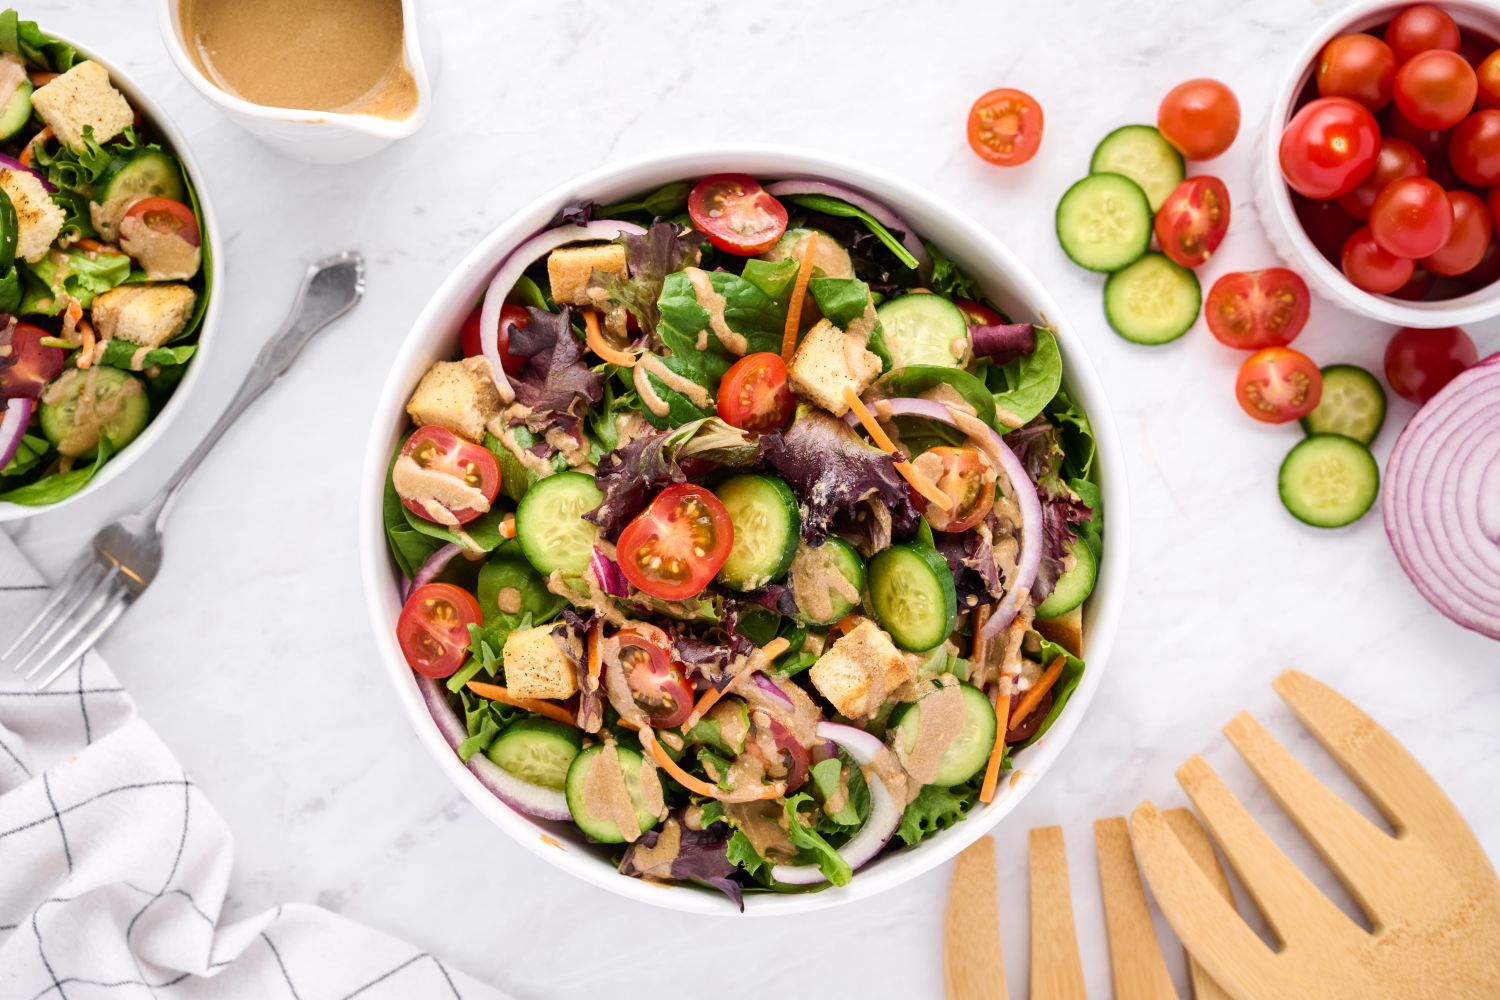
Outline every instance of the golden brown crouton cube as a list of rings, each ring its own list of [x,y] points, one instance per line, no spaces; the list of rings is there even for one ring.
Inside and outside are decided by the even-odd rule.
[[[879,375],[882,367],[880,358],[865,348],[865,340],[856,334],[843,331],[827,319],[822,319],[808,331],[798,348],[789,367],[789,379],[792,389],[836,416],[843,416],[849,408],[843,397],[845,387],[851,388],[857,394],[862,393]]]
[[[0,168],[0,186],[9,198],[15,210],[18,229],[15,256],[33,262],[41,260],[47,253],[66,219],[65,211],[51,199],[39,178],[27,171]],[[0,262],[0,267],[9,269],[10,261]]]
[[[529,629],[513,631],[507,637],[502,654],[505,683],[509,693],[518,698],[551,699],[555,700],[568,698],[578,691],[576,663],[552,633],[554,625],[548,624]]]
[[[165,284],[128,284],[119,286],[96,297],[92,304],[92,320],[97,333],[104,339],[119,339],[144,347],[160,347],[183,330],[192,316],[197,294],[185,284]]]
[[[482,443],[487,422],[500,413],[502,401],[495,385],[491,365],[483,356],[474,356],[459,362],[437,362],[421,379],[406,408],[408,413],[419,426],[439,425],[470,441]]]
[[[134,121],[134,113],[124,96],[110,83],[108,72],[101,64],[84,60],[32,93],[32,108],[51,129],[59,141],[78,152],[85,148],[84,126],[91,126],[94,141],[101,144],[121,134]]]
[[[593,271],[624,275],[627,269],[625,248],[622,244],[607,244],[560,248],[552,251],[546,260],[552,298],[556,303],[580,306],[594,304],[587,292]]]
[[[839,638],[811,667],[810,676],[814,685],[843,716],[853,719],[873,716],[893,690],[911,679],[915,669],[914,659],[898,650],[889,636],[870,619],[863,619],[857,626]]]

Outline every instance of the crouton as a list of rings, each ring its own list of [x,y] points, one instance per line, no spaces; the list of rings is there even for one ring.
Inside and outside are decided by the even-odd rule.
[[[159,347],[181,333],[191,317],[196,300],[196,293],[184,284],[147,284],[124,284],[97,296],[92,303],[92,320],[96,331],[103,339],[119,339],[144,347]]]
[[[826,319],[822,319],[808,331],[798,348],[789,367],[789,379],[792,389],[836,416],[843,416],[849,408],[843,397],[846,385],[857,394],[862,393],[879,376],[882,366],[880,358],[865,348],[865,339],[855,333],[843,331]]]
[[[555,625],[548,624],[528,629],[513,631],[507,636],[502,653],[505,684],[509,694],[519,698],[548,699],[565,699],[578,692],[576,661],[552,634]]]
[[[577,247],[566,247],[554,250],[548,255],[547,266],[552,298],[556,303],[580,306],[595,305],[587,291],[593,271],[624,275],[627,271],[625,246],[618,244],[603,244]]]
[[[439,425],[470,441],[482,443],[487,422],[499,414],[502,402],[494,381],[493,370],[488,360],[480,355],[457,362],[437,362],[421,379],[407,406],[407,412],[418,426]]]
[[[915,659],[897,649],[889,635],[868,619],[863,619],[857,626],[839,638],[811,667],[810,676],[815,687],[845,717],[852,719],[874,716],[894,689],[911,679],[915,671]]]
[[[101,144],[121,134],[134,120],[134,113],[124,96],[110,82],[107,70],[94,61],[83,61],[33,92],[31,99],[32,107],[61,143],[76,151],[85,149],[84,128],[91,127],[94,141]]]
[[[1083,626],[1082,621],[1082,605],[1068,612],[1053,618],[1036,618],[1033,626],[1044,638],[1056,643],[1075,656],[1082,657]]]
[[[33,263],[41,260],[57,237],[66,219],[66,213],[49,196],[38,177],[28,171],[0,168],[0,186],[9,198],[15,210],[18,228],[16,256]],[[10,261],[0,262],[0,267],[9,269]]]

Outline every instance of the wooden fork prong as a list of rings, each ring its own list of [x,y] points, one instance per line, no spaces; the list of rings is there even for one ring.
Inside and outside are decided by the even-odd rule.
[[[1086,991],[1077,942],[1064,840],[1060,826],[1031,829],[1029,837],[1030,914],[1030,1000],[1086,1000]]]
[[[1232,996],[1239,1000],[1258,1000],[1285,995],[1279,991],[1278,957],[1247,925],[1196,861],[1166,818],[1148,801],[1134,810],[1129,827],[1135,854],[1156,902],[1177,935],[1194,959],[1203,965],[1215,982],[1233,984]]]
[[[1233,894],[1226,875],[1219,862],[1211,842],[1201,825],[1188,809],[1173,808],[1164,813],[1167,821],[1197,865],[1210,879],[1223,898],[1233,906]],[[1194,1000],[1229,1000],[1231,995],[1220,987],[1197,960],[1189,957],[1189,971]]]
[[[993,837],[983,835],[960,854],[955,865],[948,898],[944,932],[944,974],[946,993],[949,1000],[1008,1000],[1000,938],[995,849]]]
[[[1162,956],[1132,846],[1128,825],[1121,816],[1097,820],[1094,825],[1101,891],[1103,899],[1114,996],[1119,1000],[1162,1000],[1176,996],[1170,973]]]
[[[1248,713],[1241,712],[1223,729],[1227,738],[1333,870],[1376,926],[1384,925],[1400,902],[1389,899],[1387,872],[1399,863],[1395,841],[1376,827],[1318,779]]]
[[[1337,933],[1340,923],[1356,931],[1350,919],[1332,903],[1282,851],[1201,756],[1195,755],[1180,767],[1176,777],[1281,943],[1324,933]]]

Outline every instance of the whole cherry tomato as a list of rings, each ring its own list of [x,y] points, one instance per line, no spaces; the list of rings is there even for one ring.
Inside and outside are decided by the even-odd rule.
[[[1362,105],[1343,96],[1315,99],[1298,111],[1285,128],[1280,139],[1279,158],[1283,176],[1293,189],[1310,198],[1325,200],[1335,199],[1352,190],[1375,169],[1380,149],[1380,131],[1372,113]]]
[[[1369,34],[1353,33],[1336,37],[1327,44],[1320,55],[1316,71],[1317,88],[1320,96],[1341,96],[1355,100],[1373,111],[1378,111],[1391,101],[1398,66],[1394,54],[1385,42]]]

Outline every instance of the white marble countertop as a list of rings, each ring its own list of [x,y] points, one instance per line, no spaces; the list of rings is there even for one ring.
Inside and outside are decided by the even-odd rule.
[[[1272,87],[1307,32],[1340,5],[1297,0],[1179,5],[1162,17],[1117,0],[926,5],[904,3],[579,5],[464,2],[432,6],[444,59],[433,119],[414,139],[354,167],[311,168],[276,157],[216,114],[170,66],[148,3],[29,3],[24,14],[90,44],[129,68],[192,137],[225,233],[224,324],[203,386],[161,445],[99,497],[7,530],[54,577],[101,523],[150,495],[223,406],[255,351],[279,321],[305,263],[330,251],[357,246],[370,258],[368,301],[321,340],[224,441],[178,505],[161,578],[105,642],[106,656],[239,837],[230,918],[285,900],[313,901],[407,938],[521,997],[644,996],[663,981],[696,981],[725,996],[774,995],[775,987],[817,984],[840,996],[940,995],[940,942],[947,867],[857,907],[804,917],[709,924],[588,889],[507,841],[437,775],[382,676],[362,609],[354,527],[356,485],[369,413],[392,354],[427,297],[480,236],[535,194],[588,167],[672,144],[749,140],[797,143],[868,160],[931,188],[996,230],[1050,286],[1109,387],[1134,495],[1134,545],[1126,613],[1106,679],[1082,727],[1048,778],[998,831],[1004,937],[1013,995],[1024,995],[1026,829],[1065,826],[1089,984],[1102,995],[1108,978],[1090,824],[1148,799],[1180,805],[1173,770],[1201,750],[1324,884],[1330,880],[1216,732],[1237,710],[1248,707],[1324,772],[1329,768],[1268,687],[1278,670],[1296,664],[1331,682],[1384,722],[1440,780],[1494,856],[1500,856],[1500,801],[1492,791],[1500,747],[1500,646],[1457,628],[1426,605],[1401,573],[1375,515],[1338,533],[1302,528],[1279,507],[1275,470],[1300,431],[1252,424],[1230,391],[1238,358],[1199,327],[1169,348],[1136,348],[1112,334],[1102,318],[1100,280],[1068,264],[1053,237],[1052,207],[1109,128],[1153,119],[1160,96],[1178,80],[1208,73],[1229,82],[1243,102],[1245,125],[1232,151],[1212,166],[1235,198],[1233,231],[1203,276],[1275,264],[1250,203],[1249,163]],[[963,117],[976,94],[1001,84],[1024,87],[1045,105],[1046,139],[1032,164],[1010,172],[985,166],[964,145]],[[1350,361],[1378,371],[1388,330],[1317,303],[1298,346],[1320,362]],[[1395,398],[1375,451],[1383,459],[1413,407]],[[1473,328],[1483,355],[1500,348],[1500,323]]]

